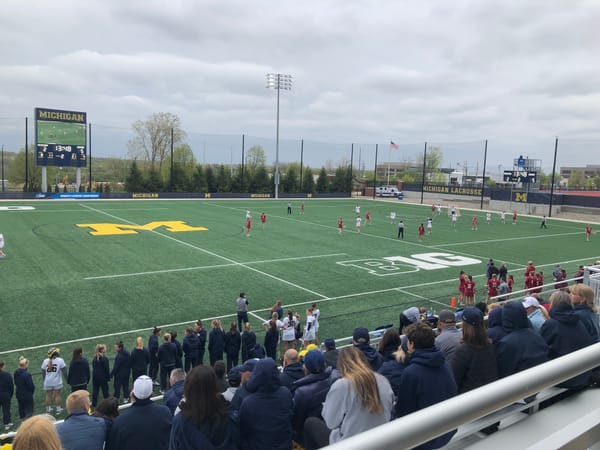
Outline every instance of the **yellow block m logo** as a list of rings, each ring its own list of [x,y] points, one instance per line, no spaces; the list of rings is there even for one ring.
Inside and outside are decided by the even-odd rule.
[[[514,201],[517,202],[527,203],[527,193],[523,193],[515,192],[515,196]]]
[[[138,234],[139,230],[153,231],[161,227],[165,227],[166,231],[173,232],[204,231],[209,229],[205,227],[193,227],[182,221],[158,221],[156,222],[151,222],[141,226],[135,225],[105,223],[87,224],[77,224],[77,227],[84,228],[90,228],[94,230],[89,233],[94,236],[122,235],[133,234]]]

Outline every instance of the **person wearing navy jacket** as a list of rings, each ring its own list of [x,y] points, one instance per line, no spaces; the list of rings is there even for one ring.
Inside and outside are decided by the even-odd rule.
[[[199,347],[200,341],[198,337],[194,332],[193,328],[187,328],[185,331],[185,335],[182,346],[183,350],[185,356],[184,365],[185,372],[188,372],[194,367],[199,364],[198,363]]]
[[[178,368],[183,368],[183,351],[181,343],[176,339],[178,335],[176,331],[172,331],[170,332],[171,336],[171,343],[175,346],[176,350],[176,358],[175,367]]]
[[[241,346],[241,336],[237,329],[236,322],[231,322],[230,328],[229,332],[225,334],[224,339],[225,353],[227,357],[227,371],[231,370],[231,368],[238,365]]]
[[[113,370],[111,372],[111,378],[113,378],[114,386],[114,397],[120,400],[121,389],[123,392],[124,403],[129,401],[129,381],[131,369],[130,360],[130,353],[126,350],[122,341],[119,341],[115,346],[115,350],[117,353],[114,362]]]
[[[171,336],[168,332],[163,337],[164,341],[158,349],[158,358],[160,369],[160,389],[164,392],[167,388],[167,380],[169,377],[171,372],[176,366],[177,348],[171,341]]]
[[[540,330],[541,335],[549,346],[549,358],[554,359],[572,353],[596,342],[583,323],[571,305],[571,300],[568,293],[561,291],[555,291],[550,298],[551,306],[549,311],[550,319],[544,322]],[[591,371],[587,371],[558,385],[570,389],[577,389],[582,388],[588,385]]]
[[[457,388],[452,370],[446,361],[444,355],[435,345],[435,334],[429,325],[420,322],[411,325],[404,330],[408,340],[408,349],[410,354],[407,365],[402,374],[398,392],[398,397],[395,409],[396,417],[399,418],[456,396]],[[432,449],[439,448],[447,444],[457,430],[453,430],[416,447],[420,449]]]
[[[5,430],[9,430],[12,426],[11,419],[11,401],[14,391],[13,378],[9,372],[4,371],[5,361],[0,361],[0,406],[3,411],[3,421]]]
[[[321,418],[321,413],[325,399],[333,381],[332,374],[332,367],[325,367],[325,360],[323,354],[318,350],[310,350],[304,357],[304,368],[306,375],[293,383],[294,387],[293,404],[293,415],[292,424],[294,431],[294,440],[302,445],[306,447],[303,434],[305,420],[309,417],[314,417]]]
[[[71,392],[74,392],[78,390],[87,390],[87,386],[90,380],[90,368],[87,359],[83,357],[83,349],[79,347],[73,350],[73,356],[69,366],[67,382],[71,387]]]
[[[506,377],[545,362],[549,360],[549,350],[548,346],[540,334],[532,328],[525,309],[520,301],[509,301],[502,308],[502,325],[506,335],[500,339],[496,346],[496,354],[499,378]]]
[[[223,359],[223,355],[225,347],[225,334],[221,326],[220,321],[216,319],[212,321],[212,329],[209,334],[208,341],[208,345],[210,365],[213,366],[215,362]]]
[[[258,361],[246,385],[246,389],[251,393],[242,402],[239,414],[240,424],[240,438],[242,442],[242,448],[249,450],[260,450],[264,449],[281,450],[288,450],[292,448],[292,395],[288,389],[280,385],[279,372],[273,359],[267,358]],[[260,412],[260,421],[256,416]]]
[[[109,359],[105,356],[106,348],[105,344],[97,344],[95,350],[95,354],[92,363],[93,372],[92,375],[92,383],[93,387],[92,394],[92,401],[91,406],[95,408],[97,404],[100,389],[102,389],[103,397],[105,399],[109,397],[109,392],[108,383],[110,379]]]
[[[18,404],[19,416],[21,420],[33,416],[33,405],[34,407],[33,398],[35,388],[31,374],[28,370],[29,360],[22,356],[19,359],[19,368],[15,370],[13,375],[15,388],[16,388],[16,397]]]
[[[195,324],[195,328],[194,332],[198,337],[199,341],[198,348],[198,364],[203,366],[207,339],[207,331],[203,327],[202,320],[197,320]]]
[[[159,345],[158,336],[160,336],[161,330],[160,328],[155,326],[153,329],[152,334],[149,338],[147,347],[149,352],[149,376],[152,380],[155,385],[156,383],[156,377],[157,379],[159,365],[158,360],[158,353]]]

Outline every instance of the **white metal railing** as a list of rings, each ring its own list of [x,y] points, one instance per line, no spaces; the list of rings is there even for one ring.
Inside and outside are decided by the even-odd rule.
[[[471,421],[501,409],[538,392],[543,389],[553,386],[600,365],[600,342],[588,347],[481,387],[370,430],[327,447],[332,450],[362,450],[366,448],[373,450],[407,449],[417,446]]]

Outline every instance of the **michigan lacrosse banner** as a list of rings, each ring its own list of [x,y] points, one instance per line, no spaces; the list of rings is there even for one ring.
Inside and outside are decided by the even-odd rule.
[[[423,189],[424,192],[440,193],[449,194],[465,195],[470,196],[481,196],[482,192],[481,188],[477,188],[453,186],[427,185],[425,185]]]
[[[87,116],[85,112],[67,111],[42,108],[35,108],[36,164],[40,166],[85,167],[87,163],[86,150],[86,138]]]

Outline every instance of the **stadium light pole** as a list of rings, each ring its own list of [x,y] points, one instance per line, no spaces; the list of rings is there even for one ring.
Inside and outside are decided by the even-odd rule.
[[[280,90],[291,90],[292,82],[292,76],[287,74],[273,73],[268,73],[266,76],[266,88],[275,89],[277,93],[276,129],[276,148],[275,171],[274,184],[275,182],[275,199],[279,198],[279,145],[279,116],[280,94]]]

